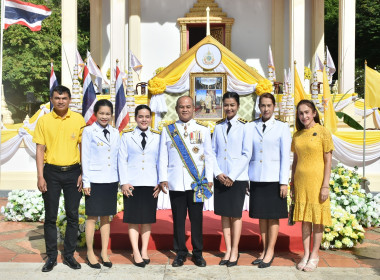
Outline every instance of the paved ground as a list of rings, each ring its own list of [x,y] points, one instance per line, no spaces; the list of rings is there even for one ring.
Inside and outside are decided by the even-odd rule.
[[[217,266],[223,253],[219,252],[205,252],[204,256],[208,264],[207,268],[199,268],[193,265],[189,257],[182,268],[171,268],[171,263],[175,255],[170,251],[150,251],[151,264],[144,269],[136,267],[132,264],[131,251],[109,251],[110,258],[114,265],[112,269],[102,268],[102,270],[93,270],[83,263],[86,255],[85,249],[79,249],[75,256],[79,262],[83,264],[81,271],[75,271],[63,265],[60,256],[58,266],[50,273],[41,273],[45,249],[43,237],[43,228],[41,223],[26,223],[6,222],[0,216],[0,279],[42,279],[46,278],[65,279],[72,277],[76,279],[131,279],[264,279],[357,279],[364,277],[368,279],[380,279],[380,229],[368,229],[363,243],[350,250],[321,251],[319,267],[314,273],[308,273],[297,271],[295,265],[302,256],[302,252],[278,252],[272,266],[266,269],[260,269],[250,264],[258,255],[257,251],[240,252],[239,266],[231,268]],[[6,203],[6,199],[0,199],[0,207]]]

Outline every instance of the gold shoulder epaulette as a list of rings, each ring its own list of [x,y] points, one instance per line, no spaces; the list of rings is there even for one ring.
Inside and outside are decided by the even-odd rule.
[[[161,133],[162,132],[157,130],[151,129],[151,132],[154,133],[159,134],[160,136]]]
[[[196,123],[203,126],[208,127],[208,126],[205,122],[198,120],[196,120]]]
[[[122,132],[125,133],[126,133],[134,131],[134,128],[131,128],[125,131]]]
[[[173,120],[175,121],[170,121],[164,124],[164,126],[167,126],[175,123],[177,121]]]
[[[219,124],[223,123],[225,120],[226,119],[222,119],[218,121],[217,120],[216,125]]]
[[[285,123],[286,123],[286,122],[280,119],[276,118],[275,119],[275,120]]]
[[[242,118],[238,118],[238,121],[244,124],[246,124],[248,121]]]

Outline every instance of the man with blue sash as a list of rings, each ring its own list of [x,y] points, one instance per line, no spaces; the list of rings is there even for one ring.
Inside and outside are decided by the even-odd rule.
[[[193,250],[192,260],[197,266],[206,267],[206,262],[202,256],[203,244],[203,202],[212,196],[213,176],[213,162],[211,140],[210,132],[207,126],[202,125],[201,122],[193,120],[193,114],[195,109],[193,99],[188,96],[183,96],[177,99],[176,110],[179,120],[168,125],[164,128],[161,135],[159,163],[159,179],[161,188],[164,193],[169,189],[169,193],[173,218],[174,244],[174,249],[177,255],[172,264],[173,267],[177,267],[182,266],[186,259],[188,251],[186,247],[185,226],[186,217],[188,211],[191,224],[191,239]]]

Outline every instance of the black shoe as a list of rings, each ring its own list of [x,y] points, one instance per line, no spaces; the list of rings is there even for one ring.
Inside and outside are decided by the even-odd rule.
[[[230,260],[221,260],[219,263],[219,265],[224,266],[222,265],[227,265],[229,261]]]
[[[183,265],[186,260],[186,256],[181,256],[177,255],[172,264],[172,267],[178,267],[183,266]]]
[[[204,267],[206,266],[206,262],[202,256],[194,256],[193,254],[192,259],[192,260],[196,266],[200,267]]]
[[[238,256],[236,260],[236,261],[233,262],[229,261],[227,265],[227,267],[232,267],[237,265],[239,257],[240,257],[240,255],[238,252]]]
[[[138,267],[144,268],[146,265],[144,261],[138,263],[134,260],[134,256],[133,259],[133,264]]]
[[[274,256],[273,256],[270,262],[266,263],[262,261],[259,265],[258,267],[261,268],[265,268],[270,267],[274,259]]]
[[[150,259],[144,259],[143,257],[143,260],[145,264],[149,264],[150,263]]]
[[[102,257],[103,256],[100,256],[101,262],[103,265],[104,266],[110,268],[112,267],[112,262],[108,261],[110,262],[105,262]]]
[[[51,272],[49,271],[53,270],[54,266],[58,265],[57,264],[57,260],[56,258],[52,258],[48,257],[47,262],[46,260],[45,264],[42,269],[42,272]]]
[[[99,263],[92,264],[89,260],[87,256],[86,259],[88,266],[90,266],[92,268],[97,269],[101,269],[101,267]]]
[[[63,265],[64,264],[68,266],[73,269],[81,269],[81,265],[77,262],[73,256],[68,256],[70,257],[65,257],[63,261]]]
[[[251,264],[256,265],[260,265],[258,264],[262,263],[263,259],[258,258],[254,260]]]

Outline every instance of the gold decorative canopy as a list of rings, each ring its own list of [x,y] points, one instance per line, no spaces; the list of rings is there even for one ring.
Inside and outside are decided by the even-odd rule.
[[[188,49],[188,27],[193,25],[206,25],[207,18],[206,15],[206,8],[209,7],[210,9],[210,15],[211,35],[222,44],[229,49],[231,49],[231,29],[234,22],[234,18],[228,18],[226,13],[222,11],[222,10],[214,0],[198,0],[190,10],[189,13],[186,13],[184,18],[178,18],[178,24],[180,25],[181,39],[181,55],[185,53]]]

